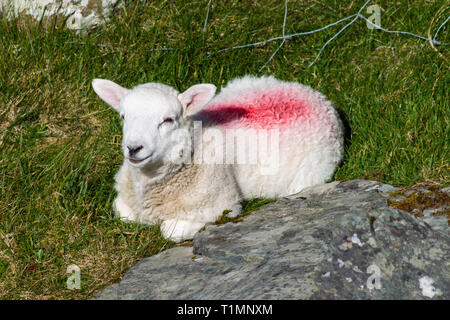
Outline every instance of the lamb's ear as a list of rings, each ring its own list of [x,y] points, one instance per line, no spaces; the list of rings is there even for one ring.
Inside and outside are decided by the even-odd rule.
[[[209,84],[199,84],[191,87],[184,92],[178,95],[178,100],[182,103],[183,107],[184,115],[189,116],[199,111],[204,106],[214,97],[216,90],[216,86]]]
[[[120,112],[120,101],[129,91],[128,89],[124,88],[117,84],[111,81],[102,79],[94,79],[92,82],[92,86],[94,90],[100,98],[114,108],[118,112]]]

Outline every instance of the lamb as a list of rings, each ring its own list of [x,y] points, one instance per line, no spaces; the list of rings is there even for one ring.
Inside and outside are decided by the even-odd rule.
[[[122,147],[124,162],[115,177],[115,188],[118,194],[114,202],[115,211],[122,219],[148,224],[159,222],[164,236],[178,242],[192,237],[204,225],[215,221],[227,210],[232,210],[228,215],[235,216],[241,213],[241,200],[257,197],[278,197],[296,193],[307,187],[324,183],[330,179],[343,156],[343,126],[333,105],[320,93],[306,86],[293,82],[286,82],[267,76],[259,77],[245,76],[233,80],[215,96],[216,88],[213,84],[196,84],[182,93],[169,86],[158,83],[148,83],[127,89],[109,80],[93,79],[92,86],[99,97],[115,109],[123,119],[123,136]]]

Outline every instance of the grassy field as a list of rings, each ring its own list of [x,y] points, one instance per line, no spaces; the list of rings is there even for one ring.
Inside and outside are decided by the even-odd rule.
[[[299,81],[323,92],[335,105],[348,127],[345,161],[336,172],[335,179],[370,178],[399,186],[406,186],[426,181],[445,186],[450,181],[449,137],[449,46],[434,48],[428,42],[407,36],[390,34],[368,29],[365,22],[358,20],[329,45],[312,67],[308,67],[322,46],[343,24],[312,35],[289,39],[269,63],[260,70],[281,42],[211,54],[206,52],[266,39],[281,35],[284,13],[284,1],[213,1],[206,28],[203,32],[208,1],[161,1],[129,1],[108,24],[81,34],[63,28],[61,21],[45,23],[0,20],[0,299],[82,299],[90,297],[106,285],[117,282],[128,268],[142,259],[174,245],[161,237],[158,227],[124,223],[113,217],[112,202],[115,196],[113,178],[121,163],[121,123],[118,115],[95,95],[91,87],[91,80],[96,77],[110,79],[128,87],[148,81],[162,82],[183,90],[196,83],[209,82],[219,87],[234,77],[246,74],[273,75],[285,80]],[[448,1],[375,1],[381,8],[381,25],[388,29],[409,31],[426,36],[433,33],[450,13]],[[289,2],[286,34],[315,29],[357,12],[365,1],[299,1]],[[67,267],[72,264],[81,267],[81,290],[66,289]],[[439,33],[438,40],[450,42],[448,23]]]

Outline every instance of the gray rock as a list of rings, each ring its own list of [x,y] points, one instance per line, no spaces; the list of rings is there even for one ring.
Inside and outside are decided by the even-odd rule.
[[[431,192],[431,191],[423,187],[414,187],[410,189],[405,191],[404,194],[406,195],[410,195],[416,193],[427,193]]]
[[[449,246],[448,230],[442,230],[442,224],[436,231],[422,220],[402,211],[387,206],[386,190],[391,188],[378,182],[362,180],[340,182],[312,188],[269,204],[245,218],[242,222],[208,226],[194,237],[193,247],[177,247],[145,259],[129,270],[120,283],[103,291],[96,299],[431,299],[450,299]]]
[[[446,216],[429,216],[423,218],[423,221],[427,223],[432,229],[441,231],[447,233],[448,233],[448,220]]]
[[[388,198],[391,200],[394,201],[402,201],[406,199],[406,197],[404,196],[393,196]]]
[[[422,210],[424,211],[422,212],[425,217],[427,217],[431,216],[448,209],[450,206],[446,205],[448,206],[438,208]]]

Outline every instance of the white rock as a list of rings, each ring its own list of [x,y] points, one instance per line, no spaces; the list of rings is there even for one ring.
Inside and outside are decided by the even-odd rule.
[[[66,26],[71,29],[85,29],[95,25],[101,24],[107,18],[111,15],[112,11],[118,0],[0,0],[0,11],[10,19],[16,18],[21,14],[32,16],[35,20],[46,19],[56,15],[71,16],[67,19]]]

